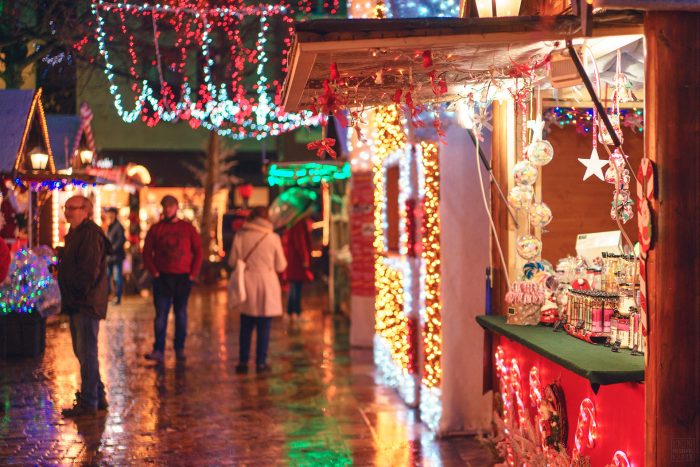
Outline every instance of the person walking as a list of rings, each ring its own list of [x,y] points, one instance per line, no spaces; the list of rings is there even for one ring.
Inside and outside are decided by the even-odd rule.
[[[154,324],[155,341],[152,351],[145,355],[146,359],[160,362],[164,360],[165,343],[168,317],[172,305],[175,315],[175,326],[174,347],[177,360],[182,361],[186,359],[184,349],[187,330],[187,304],[191,289],[192,283],[199,273],[202,261],[202,247],[199,234],[192,224],[177,217],[179,206],[178,200],[174,196],[166,195],[161,201],[163,212],[162,220],[151,227],[146,236],[143,251],[143,262],[153,278],[153,296],[156,313]]]
[[[280,238],[273,230],[273,226],[268,217],[268,209],[264,207],[257,207],[252,209],[250,216],[234,240],[229,259],[229,265],[234,268],[240,259],[245,263],[245,272],[244,276],[246,299],[240,306],[239,362],[235,369],[238,374],[247,373],[253,330],[256,330],[256,373],[267,373],[270,369],[267,363],[267,358],[272,318],[282,316],[282,303],[281,290],[278,274],[285,270],[287,265]]]
[[[286,275],[289,285],[287,312],[290,318],[300,317],[301,313],[301,304],[303,283],[314,279],[310,269],[311,249],[311,240],[309,220],[305,217],[294,224],[285,231],[283,240],[288,267],[287,266]]]
[[[58,281],[61,294],[61,312],[70,315],[70,327],[73,349],[80,364],[81,382],[81,389],[76,395],[74,406],[63,410],[62,415],[70,417],[92,415],[107,408],[105,389],[100,377],[98,354],[98,337],[100,321],[106,318],[108,297],[107,286],[107,256],[111,250],[111,245],[103,230],[89,218],[93,208],[91,201],[83,196],[73,196],[67,200],[64,207],[66,220],[70,225],[70,229],[65,238],[65,246],[60,254],[58,270]]]
[[[108,291],[111,286],[112,281],[114,281],[115,291],[115,299],[114,304],[118,306],[121,302],[123,289],[123,264],[125,257],[125,246],[126,240],[125,231],[117,216],[117,209],[113,207],[106,209],[106,219],[108,226],[106,234],[111,244],[112,252],[108,257]]]

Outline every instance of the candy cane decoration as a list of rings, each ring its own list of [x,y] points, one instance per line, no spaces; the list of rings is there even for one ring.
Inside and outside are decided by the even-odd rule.
[[[547,454],[549,447],[546,442],[545,422],[542,419],[542,415],[540,411],[540,407],[542,403],[542,393],[541,384],[539,376],[539,371],[537,367],[533,366],[530,371],[529,378],[529,384],[530,392],[529,390],[530,403],[536,408],[535,417],[535,425],[536,425],[540,443],[544,453]]]
[[[625,452],[619,450],[614,453],[613,458],[613,465],[616,467],[631,467],[631,465],[629,461]]]
[[[510,396],[509,386],[510,372],[505,363],[505,356],[502,347],[498,346],[495,355],[497,374],[499,381],[502,404],[503,417],[506,433],[509,436],[509,431],[512,426],[512,421],[511,416],[513,412],[512,406],[513,406],[512,400]]]
[[[647,278],[646,267],[648,252],[651,246],[652,238],[651,202],[654,197],[654,166],[650,159],[643,158],[637,173],[637,193],[638,201],[637,205],[638,215],[638,235],[640,246],[640,309],[643,340],[643,348],[646,349],[647,327],[647,287],[646,282]]]
[[[516,359],[514,357],[511,361],[511,386],[516,399],[518,416],[518,422],[521,429],[525,426],[527,419],[529,415],[523,399],[523,392],[521,384],[521,373]]]
[[[595,419],[595,405],[589,398],[585,398],[580,404],[579,415],[574,441],[575,445],[572,454],[572,460],[576,460],[580,458],[581,449],[584,445],[589,448],[594,447],[597,434],[597,425]]]
[[[510,371],[505,362],[505,355],[501,346],[498,346],[494,355],[501,394],[504,429],[507,440],[510,435],[510,430],[513,425],[511,417],[513,412],[513,405],[509,388]],[[515,458],[514,453],[509,441],[506,447],[507,451],[506,462],[508,466],[515,466]]]

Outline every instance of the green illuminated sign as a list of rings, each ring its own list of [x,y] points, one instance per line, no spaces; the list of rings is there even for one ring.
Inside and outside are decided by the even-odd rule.
[[[323,182],[330,182],[349,179],[351,175],[349,162],[342,165],[314,163],[307,163],[305,164],[283,165],[274,164],[270,166],[267,179],[269,185],[281,187],[319,185]]]

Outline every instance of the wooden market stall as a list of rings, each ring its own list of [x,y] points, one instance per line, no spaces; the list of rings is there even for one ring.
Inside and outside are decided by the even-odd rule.
[[[326,103],[341,101],[350,112],[399,103],[412,114],[416,103],[465,100],[476,83],[511,83],[535,75],[527,96],[506,91],[500,100],[489,98],[491,119],[485,119],[487,109],[471,115],[471,128],[492,125],[494,133],[482,143],[492,154],[490,206],[496,235],[505,254],[498,254],[497,242],[492,242],[493,287],[491,291],[493,316],[479,317],[480,324],[488,329],[484,368],[495,366],[501,407],[499,415],[511,432],[524,433],[529,422],[539,430],[542,419],[528,407],[546,405],[558,416],[568,413],[568,435],[560,426],[552,437],[568,448],[565,456],[589,458],[591,465],[666,465],[669,458],[691,465],[698,460],[700,381],[673,361],[687,361],[694,369],[700,358],[699,296],[692,284],[700,282],[699,254],[700,222],[697,215],[676,215],[695,212],[700,202],[697,187],[700,165],[695,158],[679,159],[700,149],[697,114],[685,110],[699,108],[698,53],[700,15],[691,13],[611,11],[593,15],[587,7],[580,16],[397,20],[320,21],[298,24],[290,56],[290,71],[285,84],[285,110],[291,111],[315,106],[330,114],[338,109]],[[506,324],[508,276],[519,278],[525,262],[516,258],[516,250],[541,263],[541,243],[532,257],[525,248],[540,243],[541,229],[535,229],[535,240],[516,249],[518,225],[525,222],[500,194],[514,188],[513,169],[532,136],[522,117],[542,108],[530,89],[542,88],[544,65],[581,45],[583,36],[594,60],[619,49],[644,32],[646,38],[644,140],[640,198],[634,198],[639,210],[627,229],[634,231],[639,216],[641,251],[631,261],[642,269],[640,320],[633,351],[646,352],[644,357],[584,342],[541,326],[529,327]],[[433,277],[416,287],[424,289],[417,304],[420,320],[402,311],[409,294],[376,297],[378,335],[391,323],[392,359],[399,364],[398,376],[411,374],[412,357],[418,355],[422,387],[414,392],[419,406],[437,387],[443,414],[453,410],[449,386],[459,379],[447,369],[451,351],[469,354],[482,350],[467,324],[457,331],[443,322],[456,313],[474,317],[483,310],[464,310],[478,303],[476,295],[461,303],[462,308],[448,306],[445,299],[458,287],[468,287],[438,269],[429,270],[434,253],[445,263],[458,252],[452,239],[437,229],[426,243],[434,217],[424,211],[418,219],[423,228],[421,260]],[[402,284],[401,268],[386,269],[384,244],[392,240],[380,229],[392,228],[386,212],[398,209],[398,217],[409,215],[406,206],[390,207],[389,190],[383,186],[374,201],[379,242],[375,280],[389,288]],[[532,190],[540,201],[545,193],[565,192],[575,202],[576,186],[548,188],[547,168]],[[438,192],[418,199],[423,206],[437,201],[460,183],[453,179],[448,187],[442,170],[432,174],[440,187]],[[573,232],[584,234],[597,231],[576,228],[557,234],[555,259],[567,247],[574,254],[575,238],[564,239]],[[508,463],[523,462],[523,446],[511,438],[503,445]],[[581,202],[593,209],[611,210],[609,197],[585,196]],[[393,179],[381,160],[374,170],[374,188]],[[551,445],[539,444],[537,433],[531,449],[545,456],[557,456]],[[591,318],[568,324],[571,333],[583,337]],[[608,159],[602,148],[610,146],[611,163],[617,163],[611,149],[620,148],[609,130],[607,144],[600,143],[601,158]],[[431,414],[421,410],[421,417],[441,434],[452,428],[430,419]],[[614,200],[613,213],[621,217],[629,199]],[[602,128],[611,129],[605,108],[598,107]],[[605,6],[648,6],[647,2],[609,2]],[[443,342],[442,353],[428,355],[430,343]],[[442,365],[440,385],[427,385]],[[412,136],[411,144],[427,144],[418,131]],[[639,136],[632,139],[638,161],[641,148]],[[444,209],[438,217],[441,226],[450,222]],[[422,336],[417,355],[413,346],[418,332]],[[593,87],[590,101],[604,100]],[[383,144],[373,140],[374,157]],[[462,342],[462,346],[443,345],[451,339]],[[470,367],[473,380],[482,368]],[[615,185],[616,196],[629,188]],[[649,317],[644,337],[644,309]],[[429,158],[419,157],[417,165],[424,165]],[[474,223],[469,230],[489,228]],[[580,74],[569,57],[574,76]],[[596,161],[581,154],[587,165]],[[483,384],[492,385],[487,371]],[[413,102],[404,99],[410,90]],[[634,176],[638,165],[632,158]],[[609,230],[617,230],[613,220]]]
[[[51,178],[56,171],[45,117],[41,100],[42,90],[35,91],[29,90],[0,90],[0,128],[3,143],[0,147],[0,175],[4,186],[2,191],[3,197],[2,203],[3,223],[2,236],[10,243],[14,243],[18,239],[18,235],[22,237],[20,242],[32,246],[39,243],[48,244],[51,240],[44,235],[39,237],[40,227],[39,222],[41,209],[46,201],[46,195],[36,188],[43,182]],[[27,227],[23,234],[18,227],[18,220],[26,214]]]
[[[51,241],[42,232],[41,209],[45,204],[47,192],[43,188],[44,184],[50,182],[55,170],[48,131],[41,101],[42,91],[38,90],[0,90],[0,133],[2,137],[0,148],[0,178],[2,198],[0,208],[0,233],[5,241],[12,246],[13,256],[7,280],[0,285],[0,358],[15,356],[36,357],[43,353],[45,345],[45,319],[47,315],[58,312],[60,296],[56,282],[52,277],[50,269],[55,263],[53,251],[45,246]]]

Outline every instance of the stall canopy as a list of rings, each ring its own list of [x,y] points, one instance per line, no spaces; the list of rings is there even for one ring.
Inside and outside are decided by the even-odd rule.
[[[0,141],[0,174],[11,175],[31,169],[27,155],[30,150],[37,146],[49,156],[46,168],[47,172],[54,173],[55,169],[48,131],[41,101],[42,90],[0,90]]]
[[[329,77],[331,65],[335,63],[346,86],[357,91],[349,105],[358,107],[388,104],[397,88],[408,88],[411,84],[428,82],[428,73],[433,71],[447,82],[465,84],[482,81],[488,77],[507,77],[514,65],[524,63],[538,56],[543,58],[556,49],[563,48],[564,40],[582,37],[580,19],[573,16],[550,17],[454,18],[362,20],[325,20],[297,23],[290,54],[290,68],[283,91],[284,109],[290,111],[313,108],[314,99],[323,94],[323,82]],[[597,48],[596,56],[605,56],[626,43],[595,39],[606,36],[628,36],[642,33],[642,16],[634,12],[614,12],[594,15],[592,37],[586,41]],[[412,97],[417,101],[435,100],[431,86],[415,86]],[[421,67],[421,53],[428,49],[432,52],[432,67]],[[449,100],[458,96],[459,87],[451,86],[440,99]]]

